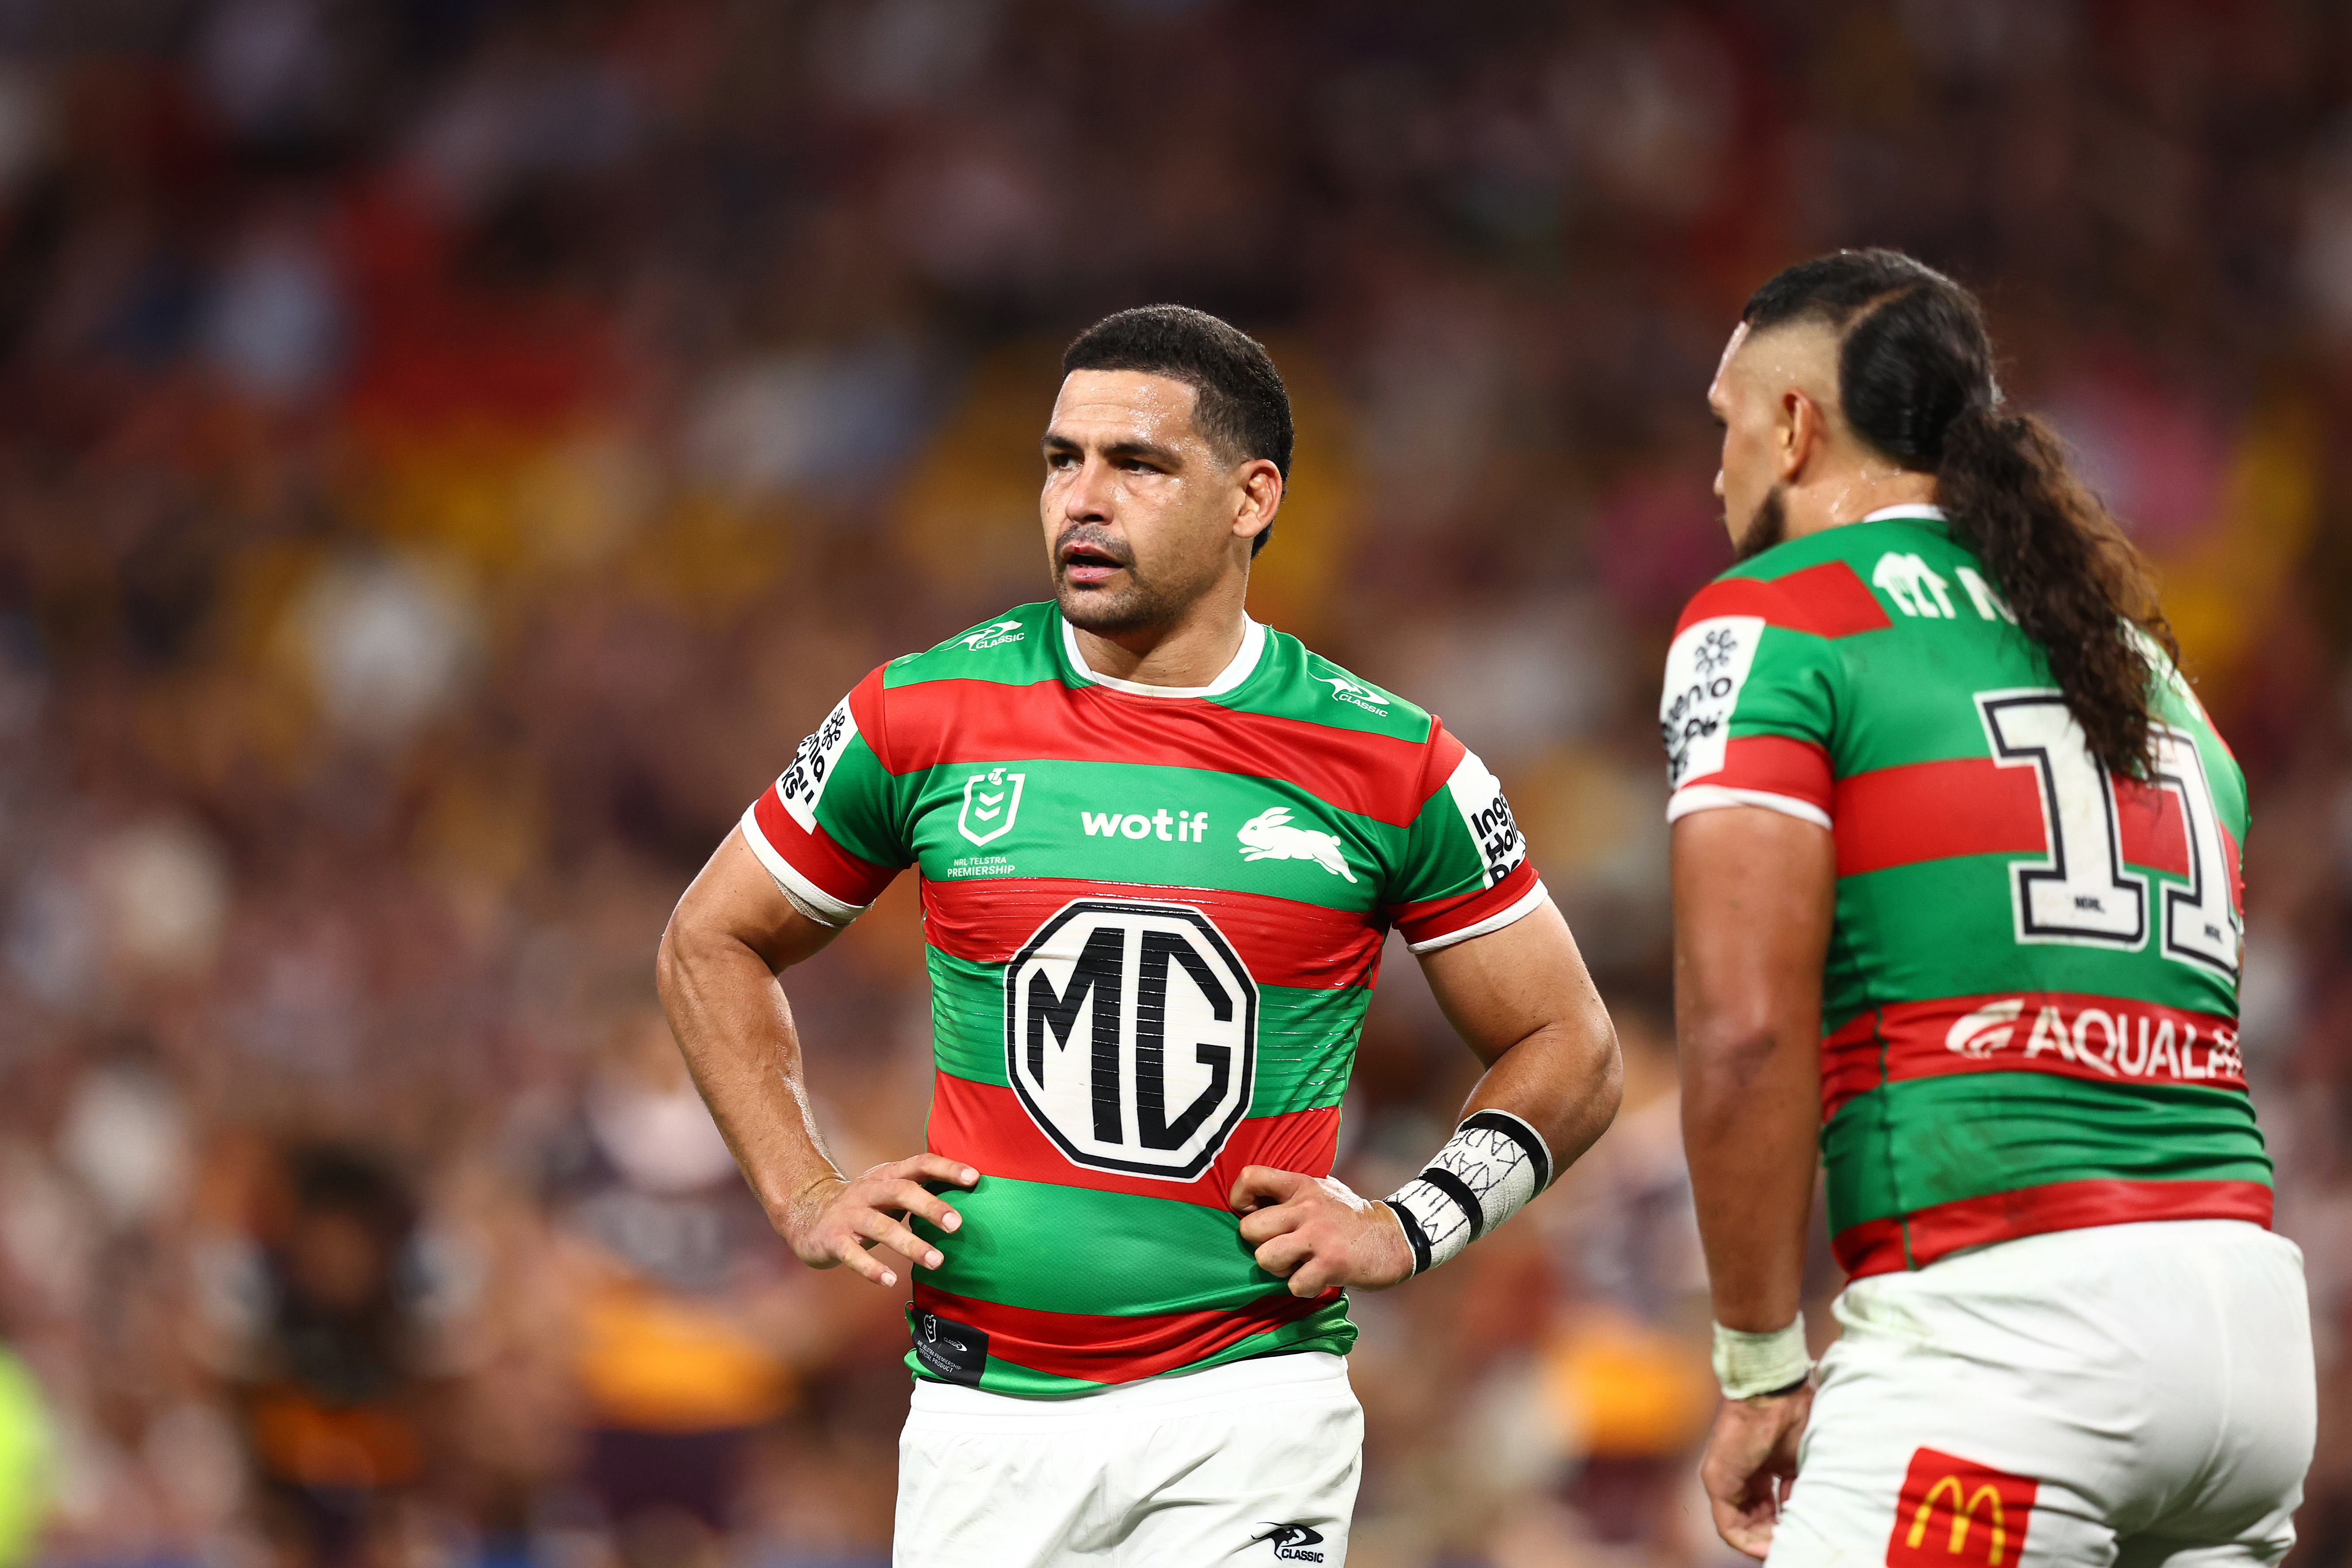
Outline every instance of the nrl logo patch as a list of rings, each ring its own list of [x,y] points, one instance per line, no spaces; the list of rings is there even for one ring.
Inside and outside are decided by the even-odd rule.
[[[1008,619],[995,622],[957,638],[971,651],[980,651],[1025,640],[1025,633],[1018,620]]]
[[[987,845],[1011,830],[1017,816],[1025,774],[999,768],[968,777],[957,826],[963,837],[975,845]]]
[[[1343,676],[1323,676],[1313,679],[1333,687],[1333,697],[1378,716],[1387,716],[1387,697],[1362,683]]]

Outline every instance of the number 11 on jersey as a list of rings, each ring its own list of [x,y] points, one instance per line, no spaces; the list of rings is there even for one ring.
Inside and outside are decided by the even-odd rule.
[[[2125,866],[2120,828],[2120,805],[2110,772],[2090,752],[2081,729],[2055,690],[1980,692],[1975,699],[1998,765],[2036,769],[2048,841],[2046,858],[2013,864],[2012,892],[2018,939],[2139,949],[2148,938],[2148,879]],[[2165,889],[2158,913],[2165,957],[2236,977],[2242,921],[2232,905],[2222,827],[2201,756],[2189,733],[2160,725],[2153,784],[2179,800],[2184,823],[2188,862],[2186,885]]]

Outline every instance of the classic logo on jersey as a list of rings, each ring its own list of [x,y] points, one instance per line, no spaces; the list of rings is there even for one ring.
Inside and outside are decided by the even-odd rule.
[[[1923,1447],[1915,1452],[1900,1491],[1885,1558],[1888,1568],[1952,1568],[1958,1563],[1975,1563],[1986,1568],[2013,1568],[2023,1557],[2032,1509],[2040,1487],[2036,1479],[2001,1471]]]
[[[1237,834],[1244,860],[1311,860],[1352,884],[1358,879],[1346,863],[1340,839],[1331,833],[1291,826],[1289,808],[1277,806],[1262,812],[1242,826]]]
[[[1312,1527],[1302,1523],[1285,1522],[1264,1525],[1262,1532],[1251,1538],[1251,1544],[1264,1542],[1270,1543],[1275,1559],[1320,1563],[1324,1561],[1324,1553],[1314,1549],[1324,1542],[1324,1536]]]
[[[1882,556],[1872,572],[1872,584],[1884,591],[1907,618],[1955,618],[1955,609],[1947,591],[1948,582],[1916,553],[1889,552]]]
[[[1725,616],[1698,620],[1684,629],[1670,647],[1660,712],[1661,733],[1669,762],[1669,784],[1672,789],[1722,770],[1727,752],[1728,727],[1741,689],[1748,676],[1765,622],[1759,616]]]
[[[957,825],[961,835],[974,845],[985,845],[1003,836],[1014,826],[1026,774],[999,768],[968,777]]]
[[[1007,619],[995,622],[957,638],[971,651],[979,651],[1024,641],[1026,633],[1018,620]]]
[[[1946,1033],[1946,1047],[1974,1059],[1983,1059],[2008,1046],[2015,1031],[2016,1024],[2023,1010],[2023,998],[2011,998],[1985,1005],[1958,1019]]]
[[[1484,860],[1485,886],[1491,887],[1516,869],[1526,858],[1527,847],[1498,781],[1475,754],[1466,752],[1448,782],[1448,790]]]
[[[785,810],[805,832],[816,831],[815,808],[841,755],[858,732],[847,697],[844,697],[818,728],[801,742],[791,763],[778,779],[776,788]]]
[[[1007,966],[1003,978],[1007,1075],[1028,1113],[1067,1158],[1079,1166],[1177,1181],[1192,1181],[1209,1167],[1247,1110],[1254,1084],[1258,998],[1255,984],[1214,922],[1189,906],[1087,899],[1066,905],[1044,924]]]
[[[1389,699],[1383,694],[1366,685],[1349,677],[1326,675],[1313,678],[1333,688],[1332,696],[1337,700],[1355,706],[1377,716],[1387,716]]]

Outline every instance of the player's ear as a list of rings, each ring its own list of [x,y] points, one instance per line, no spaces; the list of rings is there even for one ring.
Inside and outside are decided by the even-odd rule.
[[[1784,483],[1795,480],[1827,435],[1821,407],[1801,388],[1791,387],[1783,393],[1777,411],[1776,436],[1777,479]]]
[[[1257,458],[1244,464],[1238,475],[1241,494],[1234,526],[1234,535],[1250,540],[1272,526],[1286,488],[1281,471],[1270,459]]]

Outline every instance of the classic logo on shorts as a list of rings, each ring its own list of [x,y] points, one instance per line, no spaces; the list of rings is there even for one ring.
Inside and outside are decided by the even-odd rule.
[[[2023,1555],[2031,1510],[2040,1485],[2035,1479],[2001,1471],[1923,1447],[1914,1454],[1898,1499],[1885,1560],[1890,1568],[1951,1568],[1959,1562],[1982,1564],[1984,1568],[2011,1568]]]
[[[1276,1560],[1323,1563],[1325,1554],[1314,1549],[1324,1542],[1323,1535],[1310,1526],[1294,1521],[1265,1525],[1261,1533],[1251,1537],[1251,1543],[1266,1542],[1271,1544],[1274,1555]]]
[[[1257,996],[1255,984],[1221,931],[1204,914],[1185,906],[1088,899],[1069,903],[1044,924],[1006,967],[1004,977],[1006,1067],[1010,1079],[1026,1110],[1067,1158],[1080,1166],[1176,1181],[1192,1181],[1207,1169],[1248,1109],[1254,1082]]]

